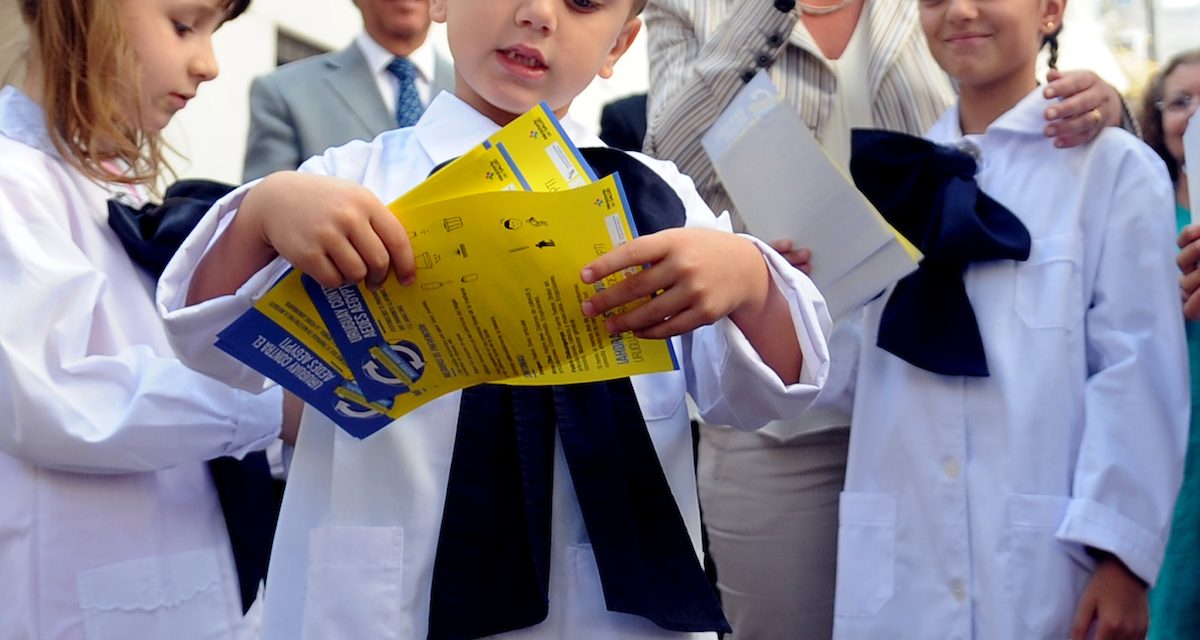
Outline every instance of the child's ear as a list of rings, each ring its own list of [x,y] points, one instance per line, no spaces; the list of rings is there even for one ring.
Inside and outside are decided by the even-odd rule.
[[[617,37],[603,64],[597,72],[598,76],[606,79],[612,76],[614,66],[636,39],[642,25],[640,18],[632,17],[625,23]],[[445,2],[445,0],[433,0],[438,1]]]
[[[1043,35],[1051,35],[1058,32],[1061,28],[1063,21],[1067,0],[1044,0],[1042,10],[1041,22]]]
[[[430,0],[430,15],[433,21],[437,23],[445,23],[446,17],[446,4],[447,0]]]

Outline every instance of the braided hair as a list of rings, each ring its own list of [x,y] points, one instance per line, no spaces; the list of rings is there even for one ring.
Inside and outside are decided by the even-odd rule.
[[[1043,47],[1049,47],[1049,52],[1048,65],[1050,69],[1057,70],[1059,47],[1058,38],[1062,31],[1061,23],[1052,33],[1048,34],[1043,37]]]

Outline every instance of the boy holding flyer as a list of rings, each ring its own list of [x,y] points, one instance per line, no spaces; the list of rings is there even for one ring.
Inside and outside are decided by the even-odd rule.
[[[822,300],[808,279],[762,243],[729,233],[672,165],[636,155],[629,172],[652,174],[666,215],[634,209],[642,236],[581,266],[580,281],[591,286],[628,267],[654,265],[613,286],[601,287],[580,304],[584,315],[596,316],[659,292],[634,310],[606,318],[606,330],[645,339],[670,338],[680,358],[680,370],[595,383],[547,387],[478,386],[437,397],[365,439],[354,438],[311,407],[305,408],[276,539],[264,613],[264,637],[541,638],[655,638],[710,638],[728,626],[699,566],[699,526],[685,389],[712,420],[750,427],[805,409],[826,377],[828,317]],[[643,0],[613,0],[599,4],[569,0],[433,0],[432,17],[446,23],[456,63],[456,96],[439,95],[416,126],[386,133],[370,143],[352,143],[306,162],[299,173],[281,173],[243,187],[218,203],[181,249],[162,279],[158,298],[174,343],[190,365],[242,388],[263,389],[269,382],[213,348],[213,336],[242,314],[291,265],[327,288],[362,281],[377,287],[393,272],[403,284],[422,285],[413,257],[422,246],[384,205],[422,181],[434,167],[467,152],[517,116],[545,101],[559,117],[595,75],[607,76],[638,33]],[[562,127],[578,146],[602,145],[567,118]]]

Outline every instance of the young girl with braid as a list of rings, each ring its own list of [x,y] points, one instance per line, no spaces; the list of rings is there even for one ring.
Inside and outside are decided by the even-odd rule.
[[[1174,261],[1171,186],[1161,161],[1131,134],[1110,127],[1086,145],[1061,150],[1043,136],[1043,111],[1052,108],[1035,76],[1037,54],[1060,29],[1065,0],[920,0],[921,22],[933,56],[959,87],[959,101],[927,133],[928,141],[878,130],[857,133],[851,169],[860,188],[926,255],[919,269],[876,300],[850,326],[860,346],[852,374],[850,386],[825,398],[853,404],[854,423],[840,514],[835,638],[1114,639],[1144,638],[1147,626],[1147,590],[1157,577],[1180,479],[1188,410],[1185,350]]]

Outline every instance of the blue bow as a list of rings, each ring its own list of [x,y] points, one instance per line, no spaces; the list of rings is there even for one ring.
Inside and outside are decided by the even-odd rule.
[[[982,192],[975,181],[976,161],[967,153],[913,136],[881,130],[853,130],[851,173],[859,189],[894,227],[926,255],[916,271],[897,282],[882,313],[876,345],[920,368],[943,375],[988,376],[988,369],[978,324],[962,278],[969,263],[997,260],[1027,260],[1032,246],[1030,236],[1022,222],[1003,206]]]
[[[537,625],[547,616],[554,436],[557,431],[595,556],[608,610],[645,617],[664,629],[689,632],[731,630],[702,569],[648,433],[631,381],[626,378],[609,382],[545,387],[475,386],[463,392],[432,583],[428,638],[435,640],[466,640]],[[599,176],[619,171],[639,232],[648,233],[685,224],[685,207],[671,188],[646,165],[618,150],[600,148],[580,150]]]

